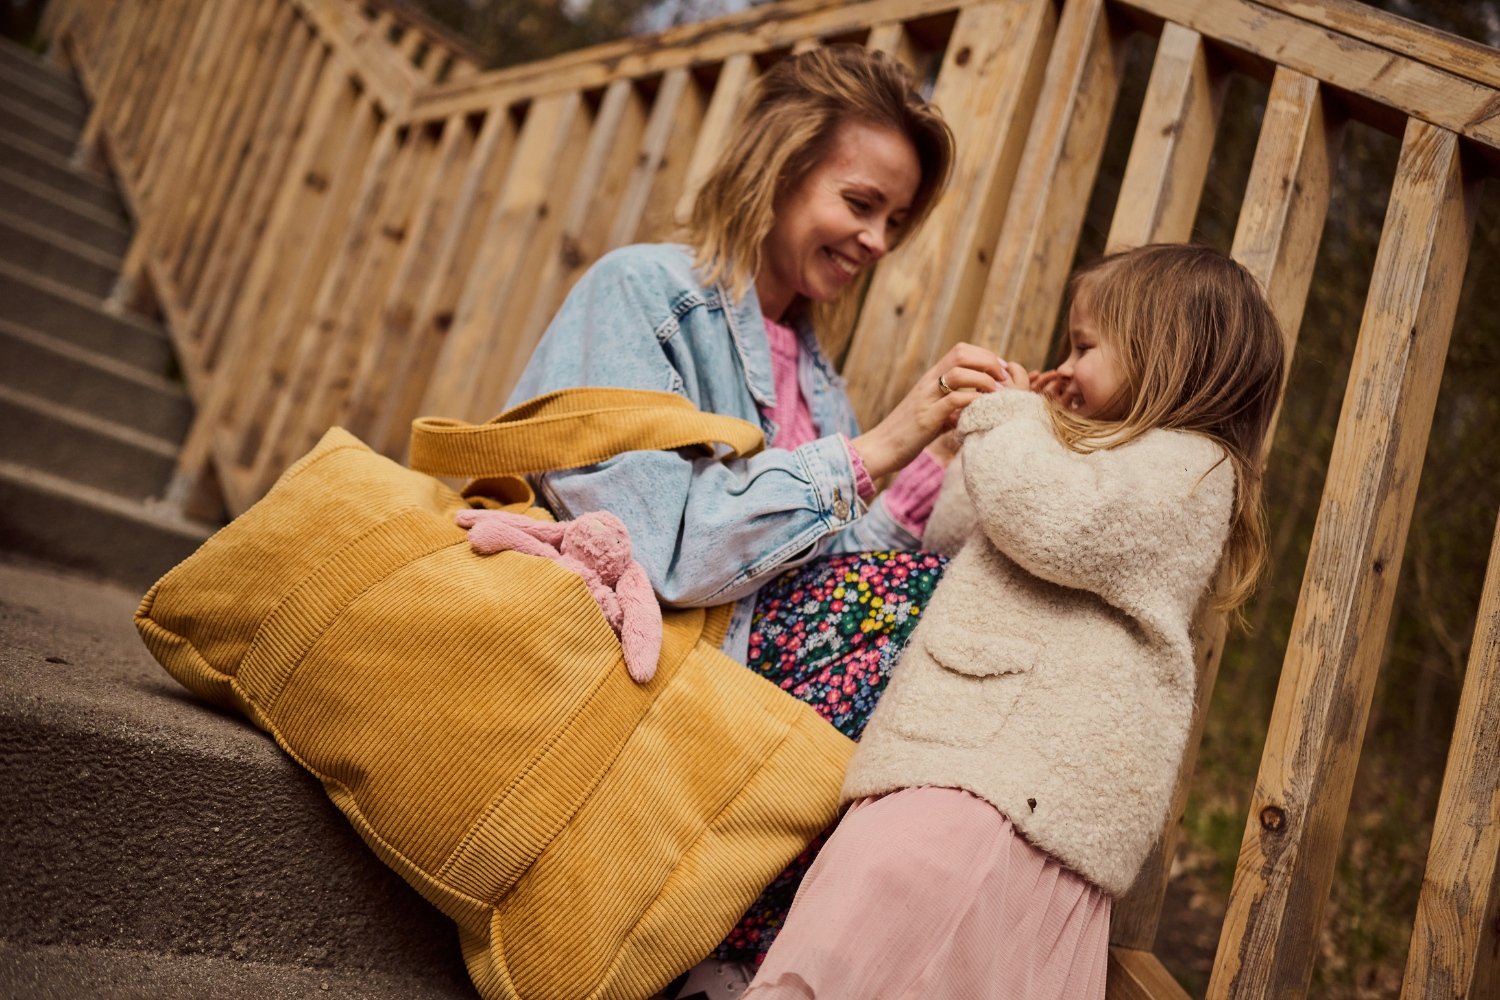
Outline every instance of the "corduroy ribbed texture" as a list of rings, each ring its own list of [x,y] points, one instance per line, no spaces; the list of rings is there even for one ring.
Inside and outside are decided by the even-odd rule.
[[[477,556],[452,518],[466,500],[429,476],[401,468],[336,428],[263,499],[155,585],[137,611],[137,625],[150,650],[177,679],[201,696],[246,712],[319,780],[377,854],[458,923],[466,962],[483,996],[545,1000],[649,997],[712,948],[771,878],[834,818],[839,782],[852,745],[801,703],[718,652],[727,609],[664,611],[664,649],[653,681],[638,685],[627,675],[618,641],[580,579],[549,561],[511,553]],[[555,420],[532,436],[564,434],[569,422]],[[508,473],[512,468],[474,464],[468,474]]]

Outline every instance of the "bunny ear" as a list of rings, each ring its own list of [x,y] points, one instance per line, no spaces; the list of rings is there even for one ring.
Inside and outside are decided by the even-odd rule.
[[[634,680],[643,684],[653,678],[662,645],[662,623],[660,606],[645,571],[638,562],[631,562],[615,585],[615,592],[619,599],[622,613],[622,623],[619,631],[627,669]]]

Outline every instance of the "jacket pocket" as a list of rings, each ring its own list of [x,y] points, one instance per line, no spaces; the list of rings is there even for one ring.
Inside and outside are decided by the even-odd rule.
[[[932,656],[943,668],[972,677],[987,677],[1024,673],[1034,668],[1041,646],[1031,641],[993,633],[949,628],[927,639],[926,646]]]
[[[987,632],[944,630],[949,634],[924,637],[920,654],[901,669],[915,668],[906,679],[898,673],[884,699],[890,701],[891,726],[908,737],[932,743],[968,747],[989,745],[1009,718],[1040,655],[1041,646],[1029,641]]]

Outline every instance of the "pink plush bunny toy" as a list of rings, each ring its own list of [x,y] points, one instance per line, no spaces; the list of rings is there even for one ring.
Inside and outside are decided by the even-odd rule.
[[[654,676],[662,640],[661,610],[643,567],[632,558],[631,542],[624,524],[610,512],[590,512],[568,522],[545,522],[510,512],[482,509],[465,509],[457,513],[456,522],[468,530],[471,547],[480,555],[511,551],[551,559],[583,578],[613,631],[620,637],[627,670],[633,679],[644,684]]]

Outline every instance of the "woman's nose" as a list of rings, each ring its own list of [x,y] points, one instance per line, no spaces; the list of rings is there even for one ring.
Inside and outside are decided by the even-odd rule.
[[[862,230],[860,237],[860,242],[864,249],[874,258],[882,257],[887,251],[889,244],[886,227],[881,223]]]

